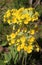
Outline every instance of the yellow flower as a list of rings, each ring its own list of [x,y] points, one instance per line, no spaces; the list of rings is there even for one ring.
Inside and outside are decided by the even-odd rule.
[[[6,13],[6,17],[9,18],[11,14],[9,9]]]
[[[10,44],[12,44],[16,43],[15,42],[14,38],[13,40],[12,38],[10,42],[12,43]]]
[[[25,20],[24,23],[24,24],[28,24],[29,22]]]
[[[6,19],[4,17],[3,21],[6,22]]]
[[[38,17],[36,17],[35,20],[38,20]]]
[[[38,15],[35,15],[35,13],[32,17],[32,22],[36,21],[37,19],[38,21]]]
[[[32,22],[34,22],[36,20],[35,17],[32,17]]]
[[[33,49],[33,46],[31,45],[30,44],[27,48],[27,53],[31,53]]]
[[[28,52],[27,51],[27,46],[24,46],[24,51]]]
[[[10,41],[10,37],[11,36],[7,35],[7,40]]]
[[[39,13],[37,12],[36,11],[34,15],[36,16],[39,16]]]
[[[17,51],[20,51],[21,50],[21,46],[19,45],[18,44]]]
[[[22,43],[21,45],[21,49],[23,49],[25,45],[25,43]]]
[[[31,7],[27,9],[30,11],[35,9]]]
[[[13,16],[13,13],[16,13],[17,11],[17,9],[12,9],[11,11]]]
[[[38,20],[38,16],[39,16],[38,12],[35,11],[34,13],[33,13],[34,8],[31,7],[30,8],[26,8],[24,9],[24,7],[23,7],[17,10],[17,9],[7,10],[7,12],[5,13],[5,15],[4,15],[5,17],[4,17],[4,21],[6,21],[5,19],[8,19],[11,18],[10,22],[9,20],[7,20],[7,21],[10,25],[11,23],[17,23],[18,24],[22,23],[22,22],[26,24],[28,24],[31,20],[32,22],[36,20]],[[30,14],[31,11],[33,13],[33,15]],[[28,11],[29,10],[29,11]],[[12,15],[12,16],[11,16]],[[32,16],[32,17],[31,17]]]
[[[25,19],[24,22],[24,24],[28,24],[29,23],[28,19]]]
[[[25,36],[22,36],[20,39],[23,44],[26,40]]]
[[[24,24],[28,24],[31,20],[31,19],[30,15],[26,16],[25,17]]]
[[[29,21],[31,21],[31,17],[29,15],[28,20]]]
[[[24,11],[24,7],[23,7],[19,9],[18,12],[18,13],[22,13]]]
[[[28,40],[29,43],[33,43],[35,39],[35,37],[30,37]]]
[[[21,16],[17,11],[14,15],[17,20],[19,21],[21,18]]]
[[[4,17],[3,21],[6,22],[6,15],[2,16]]]
[[[11,24],[11,20],[9,19],[6,21],[10,24]]]
[[[22,16],[21,14],[21,19],[24,19],[25,18],[24,13]]]
[[[16,18],[14,16],[11,21],[13,22],[11,23],[18,23]]]
[[[20,39],[17,39],[17,42],[20,42]]]
[[[10,36],[12,39],[16,37],[16,35],[17,34],[13,33],[11,34],[10,35]]]
[[[31,29],[33,30],[30,30],[30,34],[34,35],[35,34],[35,30]]]

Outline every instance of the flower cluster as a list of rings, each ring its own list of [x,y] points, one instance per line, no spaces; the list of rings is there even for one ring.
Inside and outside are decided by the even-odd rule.
[[[36,41],[35,36],[35,35],[38,31],[38,26],[34,24],[34,21],[37,21],[39,16],[38,12],[36,12],[34,8],[21,8],[17,10],[17,9],[8,10],[5,14],[4,17],[4,22],[8,22],[7,23],[12,25],[13,23],[13,32],[9,35],[7,35],[8,44],[11,46],[12,45],[16,46],[17,51],[19,52],[23,50],[25,52],[30,53],[34,50],[38,51],[39,53],[39,46]]]
[[[39,16],[38,12],[36,12],[34,8],[21,8],[17,10],[17,9],[8,10],[5,14],[4,17],[4,22],[8,22],[10,24],[14,24],[12,23],[16,24],[14,23],[21,24],[21,23],[24,24],[22,23],[27,24],[30,22],[33,22],[37,20],[38,20],[38,16]]]

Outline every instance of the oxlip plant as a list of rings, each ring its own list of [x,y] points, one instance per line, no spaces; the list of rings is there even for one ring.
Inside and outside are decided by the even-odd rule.
[[[10,25],[8,26],[12,26],[12,32],[11,33],[6,35],[7,40],[7,44],[8,46],[7,47],[9,51],[7,53],[3,52],[4,59],[4,63],[7,64],[9,61],[10,63],[11,58],[14,62],[14,64],[18,63],[21,59],[22,60],[22,65],[24,64],[25,65],[26,65],[26,61],[27,57],[32,55],[33,52],[39,52],[40,50],[40,48],[36,40],[36,36],[35,36],[38,32],[38,25],[34,22],[37,22],[39,17],[39,13],[34,9],[36,8],[29,7],[31,8],[27,8],[21,7],[23,8],[15,9],[11,9],[6,11],[3,17],[4,24],[5,23]]]

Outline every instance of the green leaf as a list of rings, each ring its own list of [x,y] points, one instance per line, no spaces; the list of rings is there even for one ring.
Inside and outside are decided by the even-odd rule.
[[[10,52],[11,54],[13,59],[14,59],[17,53],[16,47],[11,46],[10,48],[9,46]]]
[[[18,60],[20,60],[21,59],[23,55],[23,51],[21,51],[20,53],[19,51],[19,56]]]
[[[12,56],[12,58],[14,62],[15,65],[18,59],[18,52],[16,48],[16,46],[10,46],[9,49]]]
[[[0,65],[7,65],[2,61],[4,60],[0,60]]]
[[[4,46],[8,43],[3,41],[1,45],[2,46]]]
[[[8,63],[11,59],[11,55],[9,51],[8,53],[5,53],[4,56],[4,63]]]
[[[16,64],[18,60],[18,56],[19,58],[18,53],[15,57],[14,62],[14,64]]]

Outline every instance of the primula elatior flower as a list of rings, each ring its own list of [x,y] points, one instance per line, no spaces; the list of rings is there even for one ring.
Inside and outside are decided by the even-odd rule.
[[[9,35],[7,35],[7,40],[9,41],[9,45],[11,45],[15,43],[15,39],[13,39],[17,36],[15,35],[17,34],[13,33]]]
[[[32,52],[33,48],[33,46],[32,45],[26,46],[25,46],[24,42],[23,44],[19,45],[18,44],[17,51],[25,50],[24,51],[30,54]]]
[[[24,20],[24,24],[28,24],[31,20],[30,16],[27,16],[29,17]]]
[[[21,49],[24,49],[25,43],[22,43],[21,45]]]
[[[33,49],[33,45],[27,45],[29,46],[24,46],[24,51],[30,54],[31,53]]]
[[[26,39],[25,36],[22,36],[20,39],[22,43],[24,43]]]
[[[22,8],[18,9],[19,10],[15,9],[7,10],[7,11],[4,16],[4,22],[8,22],[10,24],[14,24],[12,23],[16,24],[14,23],[21,24],[19,23],[29,24],[27,23],[32,22],[38,20],[39,15],[38,12],[34,11],[34,8]],[[10,21],[9,22],[9,20],[10,20]]]
[[[9,18],[11,14],[9,9],[6,13],[6,17]]]
[[[10,41],[10,37],[11,36],[7,35],[7,40]]]
[[[38,26],[34,24],[33,26],[35,27],[32,27],[31,24],[36,23],[33,21],[37,21],[39,16],[38,12],[36,12],[34,8],[30,7],[31,8],[26,8],[22,7],[24,8],[16,9],[7,10],[4,16],[4,23],[7,22],[8,24],[13,26],[13,28],[11,29],[13,29],[11,34],[7,35],[7,39],[9,46],[13,45],[11,46],[16,46],[17,51],[19,52],[23,50],[23,52],[25,52],[29,54],[33,52],[32,51],[34,50],[34,47],[36,51],[39,52],[39,46],[36,46],[36,49],[35,46],[34,41],[36,40],[35,37],[35,35],[38,30]]]
[[[15,42],[15,40],[13,39],[9,42],[12,44],[16,43]]]
[[[19,9],[18,12],[18,13],[22,13],[24,11],[24,7],[23,7]]]
[[[13,14],[13,16],[16,11],[17,13],[17,9],[12,9],[11,11]]]
[[[9,53],[10,55],[12,55],[13,58],[14,58],[15,63],[23,57],[23,60],[27,59],[28,56],[30,56],[33,51],[39,52],[40,51],[40,46],[38,44],[36,40],[36,34],[38,32],[38,24],[37,23],[35,23],[38,20],[38,17],[39,17],[39,13],[33,8],[31,7],[30,8],[24,8],[24,7],[18,9],[11,9],[6,11],[6,13],[4,14],[3,18],[4,17],[3,19],[5,24],[6,23],[7,24],[8,23],[9,24],[9,30],[11,28],[10,32],[11,31],[10,34],[6,35],[7,36],[7,45],[8,45],[8,49],[11,51]],[[7,58],[6,60],[5,63],[7,63]],[[12,54],[12,52],[14,53]],[[11,54],[10,53],[11,52]],[[14,57],[13,56],[14,55]],[[20,58],[18,59],[18,58]],[[12,27],[12,28],[11,27]],[[15,54],[15,55],[14,54]],[[24,56],[24,57],[23,57]],[[9,61],[9,60],[8,60]],[[24,63],[24,62],[23,63]]]
[[[16,34],[15,33],[11,33],[13,34],[10,34],[10,36],[12,39],[15,38]]]
[[[32,17],[32,22],[36,21],[37,19],[38,21],[38,17]]]
[[[20,42],[20,39],[17,39],[17,42]]]
[[[35,30],[31,29],[33,30],[30,30],[30,34],[33,35],[35,34]]]
[[[34,16],[39,16],[39,13],[37,12],[36,11]]]
[[[31,36],[33,37],[31,37],[28,39],[29,43],[33,43],[35,39],[35,37]]]
[[[9,19],[7,20],[10,25],[11,23],[10,24],[11,20]]]
[[[20,51],[21,50],[21,46],[19,45],[18,44],[17,51]]]
[[[3,21],[6,22],[6,15],[4,15],[4,17]]]
[[[33,46],[31,45],[30,44],[27,48],[27,53],[31,53],[33,49]]]
[[[24,51],[27,52],[27,46],[24,46]]]
[[[30,11],[35,9],[31,7],[27,9]]]

